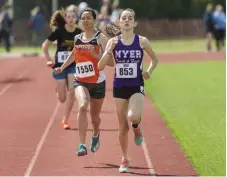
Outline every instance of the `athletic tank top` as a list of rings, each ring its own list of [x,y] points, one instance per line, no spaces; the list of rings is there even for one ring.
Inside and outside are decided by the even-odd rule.
[[[135,35],[133,43],[130,45],[124,45],[121,41],[121,36],[117,36],[118,40],[118,41],[115,48],[114,47],[113,53],[116,65],[115,66],[115,71],[113,85],[115,88],[133,86],[144,86],[144,82],[142,74],[142,62],[144,53],[142,48],[141,48],[138,35]]]
[[[74,47],[75,45],[74,54],[74,60],[76,64],[76,71],[75,76],[77,81],[81,82],[90,83],[100,83],[104,81],[105,80],[105,76],[103,71],[99,71],[97,67],[98,66],[98,62],[99,60],[91,55],[91,53],[89,49],[90,46],[94,46],[95,48],[96,53],[100,54],[102,51],[101,52],[101,47],[98,42],[99,34],[100,36],[101,32],[97,32],[94,36],[90,41],[83,41],[82,38],[83,33],[80,34],[75,37]]]
[[[64,62],[67,58],[71,52],[74,46],[74,37],[82,32],[79,28],[74,28],[76,29],[72,32],[68,32],[65,27],[61,28],[57,28],[48,36],[48,40],[50,41],[54,41],[57,40],[57,50],[55,56],[55,64],[53,68],[60,67],[61,67]],[[74,63],[73,63],[68,66],[74,66]]]

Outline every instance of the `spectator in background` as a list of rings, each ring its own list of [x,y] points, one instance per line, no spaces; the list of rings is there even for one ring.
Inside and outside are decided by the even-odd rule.
[[[6,51],[9,52],[10,52],[11,48],[11,43],[10,38],[12,34],[12,19],[9,14],[9,12],[10,6],[8,5],[4,5],[1,11],[0,16],[0,43],[1,43],[3,39],[4,42]]]
[[[81,29],[82,29],[82,25],[81,25],[79,20],[82,12],[88,7],[88,4],[85,2],[81,2],[78,6],[77,15],[77,19],[78,19],[76,23],[78,24]]]
[[[110,16],[112,12],[111,1],[109,0],[102,0],[102,5],[100,11],[103,11],[101,10],[103,6],[104,7],[106,8],[108,17]]]
[[[110,0],[103,0],[102,2],[102,6],[101,6],[99,15],[98,16],[98,30],[100,30],[103,34],[105,26],[105,25],[110,24],[111,20],[110,21],[110,16],[112,12],[111,4]]]
[[[205,27],[206,43],[206,47],[208,52],[212,51],[212,40],[214,33],[214,27],[212,15],[213,13],[213,6],[212,4],[208,4],[206,7],[206,11],[205,11],[203,19],[204,21]]]
[[[45,18],[44,15],[43,11],[41,10],[39,6],[36,6],[31,12],[31,16],[29,22],[29,27],[32,31],[32,44],[35,46],[40,46],[42,44],[43,40],[43,35],[42,35],[44,31]]]
[[[122,9],[120,9],[119,2],[119,0],[114,0],[114,1],[112,5],[112,13],[110,17],[110,19],[112,22],[116,22],[119,18],[120,12],[121,14]]]
[[[223,8],[219,3],[216,7],[214,12],[213,13],[213,18],[215,31],[215,35],[217,51],[220,51],[225,44],[226,25],[226,16],[224,12],[223,13]]]
[[[78,6],[77,18],[79,19],[81,14],[84,10],[85,9],[89,6],[88,5],[86,2],[81,2]]]
[[[101,9],[98,19],[98,23],[99,23],[98,27],[101,32],[104,32],[104,29],[107,24],[110,24],[111,20],[110,22],[110,16],[108,14],[108,7],[106,6],[102,6]]]

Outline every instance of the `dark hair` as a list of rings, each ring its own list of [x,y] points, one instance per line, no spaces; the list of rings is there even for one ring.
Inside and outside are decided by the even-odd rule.
[[[91,8],[85,8],[81,14],[80,13],[80,18],[81,18],[83,13],[86,12],[90,12],[92,15],[93,19],[96,19],[97,17],[95,10]]]
[[[51,17],[50,24],[50,28],[54,29],[55,28],[60,28],[65,27],[63,26],[67,23],[66,22],[64,18],[64,14],[63,11],[57,10]]]
[[[132,13],[134,17],[135,22],[136,21],[136,17],[135,12],[133,9],[128,8],[126,9],[125,9],[120,12],[119,19],[120,19],[122,14],[124,11],[128,11]]]

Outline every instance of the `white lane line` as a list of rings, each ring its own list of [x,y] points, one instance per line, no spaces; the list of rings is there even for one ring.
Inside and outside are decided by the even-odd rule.
[[[60,102],[58,102],[50,118],[48,123],[42,136],[38,144],[35,152],[32,158],[24,175],[25,176],[29,176],[31,173],[37,160],[38,156],[40,153],[44,143],[46,139],[52,125],[54,121],[60,106]]]
[[[144,137],[143,136],[144,140],[143,138],[142,148],[144,153],[145,159],[146,160],[150,175],[153,176],[155,176],[155,171],[153,166],[152,163],[149,152],[147,146],[146,142]]]

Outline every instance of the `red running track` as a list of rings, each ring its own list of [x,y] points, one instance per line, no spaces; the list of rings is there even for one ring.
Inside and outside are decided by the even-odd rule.
[[[76,119],[76,103],[71,115],[69,124],[74,128],[67,131],[61,129],[60,124],[64,107],[58,103],[54,92],[55,84],[52,78],[50,69],[45,67],[45,63],[42,59],[34,58],[23,58],[25,59],[0,60],[0,65],[5,67],[0,72],[0,115],[1,119],[0,130],[0,176],[74,176],[120,176],[118,170],[121,158],[120,147],[118,141],[118,126],[112,94],[112,85],[111,78],[114,70],[108,68],[106,71],[107,79],[107,94],[101,115],[101,145],[99,151],[94,154],[90,152],[84,157],[76,157],[76,149],[79,142]],[[166,126],[160,115],[153,106],[150,100],[146,96],[142,125],[145,139],[143,146],[139,147],[134,144],[132,131],[130,131],[130,140],[129,147],[131,162],[131,167],[126,176],[171,175],[190,176],[197,175],[185,156],[179,145],[172,136],[170,131]],[[88,147],[91,139],[91,124],[89,124],[87,140]]]

